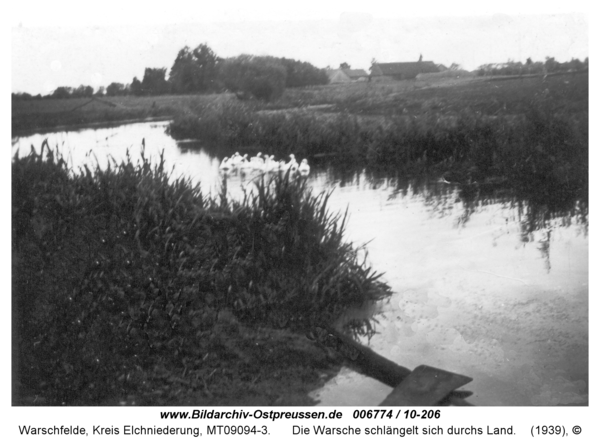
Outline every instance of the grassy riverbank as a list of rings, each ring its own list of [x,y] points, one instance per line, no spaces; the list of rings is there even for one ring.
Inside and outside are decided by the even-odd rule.
[[[185,113],[197,103],[210,99],[213,95],[170,95],[166,96],[143,97],[129,96],[92,98],[58,99],[50,98],[12,101],[12,136],[30,133],[43,130],[48,131],[60,127],[77,127],[101,124],[118,124],[124,121],[142,121],[150,119],[169,119]]]
[[[109,168],[71,172],[63,159],[46,146],[42,156],[34,154],[12,160],[13,321],[15,328],[15,404],[312,404],[306,394],[339,368],[340,360],[305,336],[314,327],[333,325],[347,308],[371,305],[386,297],[390,290],[365,263],[361,252],[344,239],[345,217],[327,212],[327,195],[313,196],[303,183],[283,176],[257,185],[242,201],[228,201],[225,191],[218,197],[204,197],[197,186],[184,179],[170,179],[161,162],[153,163],[146,159],[138,166],[127,161]],[[370,319],[366,316],[339,328],[351,333],[370,333]]]
[[[588,73],[584,72],[563,74],[548,77],[544,80],[540,77],[516,79],[509,77],[482,78],[478,77],[442,78],[376,83],[335,84],[323,86],[287,89],[281,98],[271,103],[243,103],[253,110],[294,112],[298,111],[309,112],[317,114],[346,113],[356,116],[369,116],[373,118],[404,116],[418,117],[433,114],[453,115],[462,111],[471,111],[482,116],[499,116],[523,114],[527,111],[531,102],[545,96],[552,104],[553,110],[562,113],[574,113],[587,112],[588,102]],[[39,129],[50,129],[57,126],[82,125],[93,123],[116,123],[124,120],[169,117],[173,118],[199,113],[219,100],[229,100],[236,97],[231,94],[201,95],[128,96],[68,99],[48,99],[12,100],[12,134],[23,134]]]
[[[287,91],[281,100],[268,105],[242,103],[231,98],[217,97],[198,105],[172,122],[168,130],[176,138],[195,138],[217,147],[224,154],[246,147],[250,153],[261,151],[281,157],[293,152],[298,157],[316,161],[325,156],[339,164],[346,163],[394,172],[419,173],[425,171],[449,174],[458,183],[504,182],[521,191],[546,191],[550,196],[587,197],[588,159],[588,73],[577,73],[546,78],[470,80],[459,83],[422,84],[403,82],[384,84],[360,84]]]

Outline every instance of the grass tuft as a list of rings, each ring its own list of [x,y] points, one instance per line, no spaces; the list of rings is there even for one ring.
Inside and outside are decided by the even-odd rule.
[[[313,327],[333,324],[349,308],[376,302],[389,295],[390,290],[368,266],[359,251],[344,239],[346,217],[327,211],[328,194],[313,195],[304,182],[283,174],[268,180],[261,178],[240,201],[227,199],[225,189],[220,197],[203,196],[198,186],[183,178],[173,178],[166,172],[162,156],[155,162],[144,156],[137,166],[128,159],[120,163],[111,162],[106,169],[85,167],[73,172],[61,155],[44,144],[42,152],[13,159],[13,287],[18,348],[18,375],[21,386],[50,404],[99,404],[109,399],[153,394],[158,383],[182,374],[196,377],[195,384],[210,379],[213,390],[205,389],[204,397],[218,404],[214,386],[232,386],[240,392],[246,379],[257,380],[261,367],[246,357],[239,341],[244,330],[284,329],[291,333],[304,333]],[[368,316],[346,323],[345,330],[355,334],[373,332]],[[230,374],[215,375],[215,370],[223,370],[236,363]],[[170,402],[182,401],[165,390]]]

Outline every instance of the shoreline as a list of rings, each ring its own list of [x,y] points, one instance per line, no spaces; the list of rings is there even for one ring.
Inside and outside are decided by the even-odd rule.
[[[38,133],[43,133],[63,131],[69,131],[81,129],[88,129],[116,127],[123,125],[138,123],[152,122],[169,121],[173,119],[173,116],[161,116],[157,117],[138,118],[110,121],[101,121],[77,124],[69,124],[44,127],[38,127],[27,129],[22,129],[12,132],[11,138],[29,136]]]

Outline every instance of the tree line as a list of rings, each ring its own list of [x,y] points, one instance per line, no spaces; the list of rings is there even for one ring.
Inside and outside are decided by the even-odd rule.
[[[240,99],[253,98],[268,101],[280,97],[285,88],[327,84],[329,80],[325,70],[316,67],[309,63],[286,58],[267,56],[242,55],[229,58],[221,58],[205,43],[192,49],[186,46],[179,51],[171,68],[167,74],[167,68],[146,68],[141,81],[135,76],[130,84],[114,82],[105,87],[101,87],[96,93],[91,86],[81,86],[77,88],[59,87],[51,94],[44,97],[57,98],[66,98],[104,96],[151,96],[169,94],[191,94],[214,93],[229,91],[235,93]],[[13,94],[13,99],[30,99],[35,97],[26,93]]]
[[[166,68],[146,68],[141,81],[135,76],[130,84],[114,82],[95,91],[91,86],[82,85],[76,88],[61,86],[46,96],[39,95],[33,96],[27,93],[12,93],[12,100],[21,100],[49,98],[91,98],[95,96],[151,96],[169,94],[192,94],[215,93],[227,91],[234,92],[239,99],[253,98],[268,101],[278,98],[286,88],[328,84],[329,80],[325,69],[320,69],[307,62],[269,56],[242,55],[229,58],[221,58],[205,43],[192,49],[186,46],[179,51],[168,74]],[[525,63],[510,61],[505,63],[481,65],[476,71],[478,76],[499,75],[546,74],[560,72],[587,70],[589,65],[588,57],[583,62],[576,58],[562,64],[551,57],[547,57],[544,62],[535,62],[529,57]],[[340,67],[349,68],[349,64],[343,63]],[[461,67],[453,64],[450,69],[457,69]]]
[[[519,62],[509,61],[505,63],[495,64],[485,64],[477,68],[477,76],[496,75],[516,75],[539,74],[546,74],[559,72],[563,72],[587,70],[589,66],[589,61],[587,57],[583,62],[578,59],[571,59],[571,61],[561,63],[557,61],[552,57],[546,57],[545,62],[535,62],[529,57],[525,63]]]

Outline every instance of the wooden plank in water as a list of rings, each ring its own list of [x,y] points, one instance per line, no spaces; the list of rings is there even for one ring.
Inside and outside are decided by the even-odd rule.
[[[379,406],[430,406],[437,405],[444,400],[456,389],[472,381],[472,378],[425,365],[421,365],[414,369],[412,373],[405,378],[386,398]],[[454,405],[460,402],[454,401]]]
[[[325,342],[321,341],[326,345],[333,348],[346,357],[348,366],[360,373],[375,379],[389,386],[394,387],[401,383],[403,379],[410,375],[411,370],[401,366],[378,354],[369,348],[361,344],[349,337],[333,330],[323,330],[326,334]]]
[[[375,379],[391,387],[396,388],[412,373],[410,369],[401,366],[375,352],[366,346],[361,344],[350,337],[330,328],[315,327],[307,334],[308,338],[325,346],[335,351],[346,359],[345,364],[357,372]],[[473,394],[469,391],[456,391],[452,390],[437,401],[440,405],[469,406],[473,405],[463,400]],[[463,377],[469,380],[464,383],[470,382],[471,378]]]

